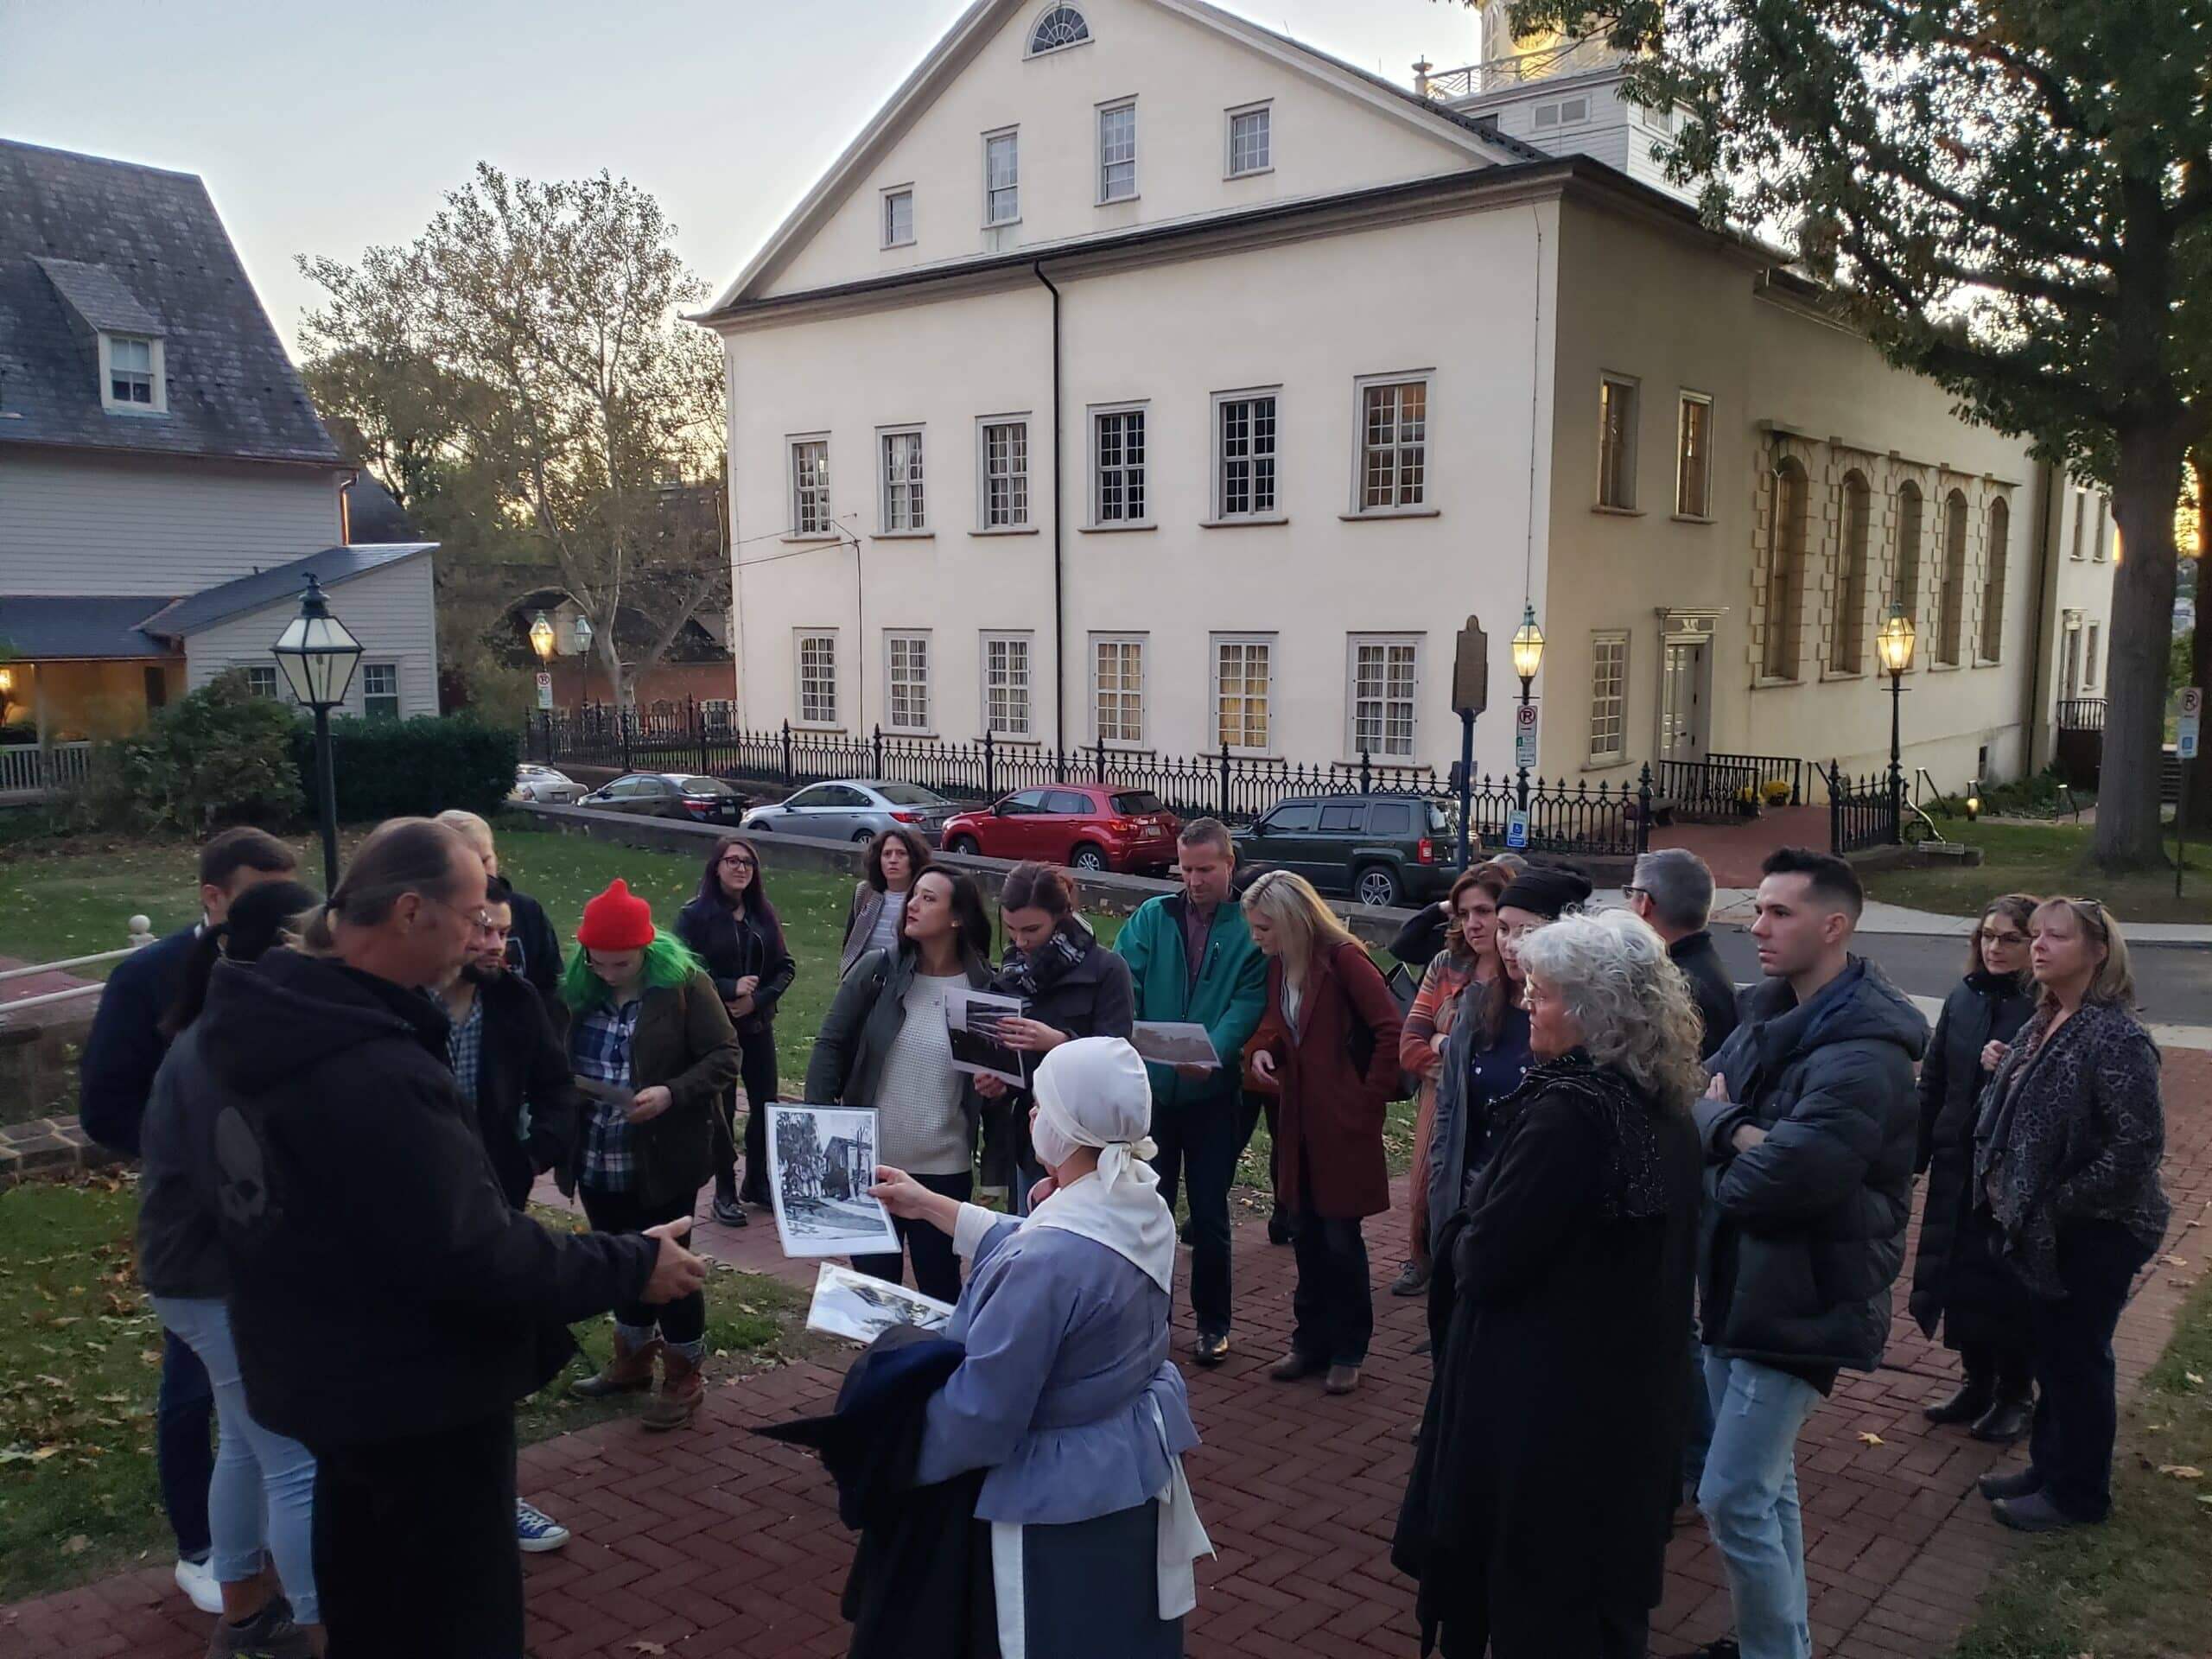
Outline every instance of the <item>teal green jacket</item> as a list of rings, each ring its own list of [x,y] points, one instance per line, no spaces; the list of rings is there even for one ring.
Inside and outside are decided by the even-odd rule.
[[[1120,931],[1114,949],[1128,964],[1135,987],[1135,1018],[1140,1020],[1198,1023],[1205,1027],[1224,1066],[1205,1079],[1185,1079],[1170,1067],[1147,1065],[1155,1109],[1194,1105],[1237,1095],[1241,1089],[1242,1051],[1264,1013],[1267,999],[1266,961],[1249,936],[1241,905],[1232,896],[1215,913],[1197,981],[1191,980],[1183,931],[1188,899],[1179,892],[1147,899]]]

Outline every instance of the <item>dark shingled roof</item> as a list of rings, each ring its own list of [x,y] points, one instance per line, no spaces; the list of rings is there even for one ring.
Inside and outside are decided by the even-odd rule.
[[[366,470],[359,471],[346,487],[348,542],[357,543],[414,543],[420,538],[410,519],[389,492]]]
[[[340,458],[260,304],[201,181],[188,175],[0,140],[0,442],[33,442],[145,453],[340,464]],[[165,341],[168,413],[109,414],[101,405],[96,330],[158,331]]]
[[[434,550],[435,543],[340,545],[208,588],[179,601],[147,620],[149,631],[168,637],[184,637],[278,601],[299,597],[308,575],[315,575],[326,589]]]
[[[0,645],[15,657],[35,661],[162,658],[175,654],[172,647],[144,632],[138,626],[171,602],[167,596],[41,596],[34,597],[0,597]]]

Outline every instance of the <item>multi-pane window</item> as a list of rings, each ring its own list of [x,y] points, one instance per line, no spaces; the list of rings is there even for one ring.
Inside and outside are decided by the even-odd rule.
[[[1963,633],[1968,523],[1967,501],[1963,493],[1955,489],[1946,498],[1942,571],[1938,596],[1934,661],[1949,667],[1960,664]]]
[[[2092,562],[2103,562],[2106,552],[2106,534],[2107,507],[2107,499],[2101,494],[2096,498],[2094,535],[2091,549]]]
[[[1360,503],[1363,511],[1420,506],[1425,500],[1427,383],[1422,379],[1366,385],[1363,389]]]
[[[836,638],[834,630],[802,632],[797,639],[799,718],[802,723],[813,726],[834,726],[837,723]]]
[[[1141,638],[1094,637],[1092,649],[1096,741],[1102,743],[1141,744],[1144,740],[1144,640]]]
[[[988,136],[985,140],[986,200],[986,226],[1009,223],[1020,219],[1018,134],[1013,130]]]
[[[1223,518],[1273,514],[1277,507],[1277,398],[1272,393],[1217,398],[1217,513]]]
[[[887,192],[883,197],[883,227],[882,245],[887,248],[910,245],[915,240],[913,191],[910,188]]]
[[[277,671],[273,664],[254,664],[245,667],[246,688],[250,696],[258,699],[275,701],[279,696]]]
[[[1268,640],[1217,639],[1214,642],[1214,688],[1217,740],[1224,748],[1264,752],[1269,748],[1273,644]]]
[[[995,737],[1027,738],[1032,734],[1030,640],[1027,635],[986,634],[983,638],[984,698],[989,733]]]
[[[397,664],[387,663],[364,663],[361,667],[364,716],[371,720],[397,720],[401,715]]]
[[[2070,545],[2070,557],[2077,561],[2083,557],[2083,538],[2088,516],[2088,493],[2084,489],[2077,487],[2073,492],[2074,514]]]
[[[1700,518],[1710,517],[1711,442],[1712,399],[1700,395],[1686,393],[1681,398],[1679,418],[1676,514]]]
[[[1592,676],[1588,757],[1593,762],[1619,760],[1625,756],[1625,690],[1627,672],[1628,636],[1625,632],[1602,632],[1592,634]]]
[[[1764,636],[1761,672],[1768,679],[1793,680],[1799,677],[1808,527],[1809,486],[1804,467],[1794,460],[1784,460],[1775,478],[1775,522],[1771,530],[1771,553],[1764,612]]]
[[[1094,522],[1103,524],[1143,522],[1147,516],[1145,411],[1141,409],[1098,412],[1095,417],[1095,480]]]
[[[1919,486],[1909,480],[1900,485],[1897,496],[1898,524],[1892,602],[1906,618],[1917,624],[1924,499]]]
[[[153,345],[149,339],[112,335],[110,339],[110,397],[112,404],[150,406],[154,401],[153,376]]]
[[[1081,12],[1072,6],[1058,5],[1050,9],[1039,19],[1031,34],[1028,50],[1033,55],[1084,42],[1090,39],[1087,23]]]
[[[1866,637],[1865,615],[1872,515],[1871,487],[1863,474],[1854,470],[1846,476],[1842,486],[1840,537],[1830,652],[1830,668],[1840,674],[1861,671]]]
[[[916,430],[882,433],[883,481],[881,522],[885,533],[918,531],[926,529],[923,462],[923,434]]]
[[[1108,203],[1136,196],[1136,106],[1132,103],[1101,110],[1098,116],[1099,202]]]
[[[905,632],[887,635],[887,709],[889,726],[902,732],[924,732],[930,728],[930,636],[924,632]]]
[[[2087,641],[2083,660],[2083,689],[2094,689],[2098,683],[2101,639],[2101,623],[2089,623],[2086,631]]]
[[[1992,500],[1988,512],[1986,555],[1988,571],[1980,619],[1980,639],[1978,655],[1986,662],[1997,662],[2001,653],[2009,547],[2009,505],[2002,498]]]
[[[1265,105],[1229,112],[1228,172],[1230,177],[1268,171],[1271,167],[1271,109]]]
[[[1021,527],[1029,524],[1029,465],[1027,422],[986,423],[982,429],[983,528]]]
[[[828,467],[828,440],[824,438],[796,440],[791,443],[791,530],[796,535],[825,535],[830,532]]]
[[[1630,510],[1636,505],[1636,452],[1637,389],[1632,382],[1606,377],[1601,383],[1599,505]]]
[[[1414,641],[1403,639],[1356,639],[1353,643],[1351,697],[1351,742],[1353,753],[1410,758],[1414,754],[1418,647]]]

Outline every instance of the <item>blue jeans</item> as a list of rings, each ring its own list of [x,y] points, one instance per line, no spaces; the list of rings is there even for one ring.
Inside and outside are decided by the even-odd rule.
[[[1701,1481],[1714,1426],[1713,1408],[1706,1378],[1707,1355],[1694,1320],[1688,1350],[1690,1380],[1688,1415],[1683,1459],[1681,1498],[1684,1503],[1695,1502]]]
[[[1794,1459],[1795,1441],[1821,1395],[1810,1383],[1757,1362],[1707,1351],[1704,1374],[1714,1424],[1697,1499],[1729,1573],[1738,1638],[1744,1659],[1811,1659],[1801,1515]]]
[[[315,1462],[304,1446],[258,1427],[248,1411],[226,1304],[220,1300],[155,1297],[151,1301],[167,1332],[187,1344],[207,1370],[221,1434],[207,1498],[213,1542],[211,1570],[221,1584],[251,1580],[264,1569],[264,1554],[272,1555],[295,1620],[304,1624],[321,1622],[313,1565],[312,1521]]]
[[[156,1405],[156,1457],[162,1501],[182,1559],[204,1562],[211,1550],[208,1495],[213,1468],[213,1402],[206,1370],[190,1347],[172,1332],[165,1331]]]

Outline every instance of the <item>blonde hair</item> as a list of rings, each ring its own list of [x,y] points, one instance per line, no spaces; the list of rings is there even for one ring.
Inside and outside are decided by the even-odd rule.
[[[474,812],[459,809],[449,809],[437,814],[433,821],[447,826],[461,835],[480,858],[490,855],[496,850],[493,832],[487,820]]]
[[[1573,915],[1535,928],[1520,942],[1519,951],[1526,974],[1560,995],[1583,1035],[1583,1045],[1594,1064],[1618,1071],[1652,1094],[1669,1110],[1686,1111],[1704,1090],[1707,1077],[1697,1052],[1703,1024],[1687,982],[1655,931],[1627,911],[1612,911],[1596,915]]]
[[[1247,915],[1262,915],[1283,938],[1286,968],[1294,966],[1300,976],[1317,952],[1356,941],[1340,919],[1305,878],[1289,871],[1272,870],[1261,874],[1244,894],[1241,904]]]
[[[2132,1009],[2136,1001],[2129,949],[2118,923],[2099,900],[2056,896],[2044,899],[2035,909],[2036,917],[2062,906],[2072,913],[2087,937],[2105,949],[2106,955],[2093,974],[2082,998],[2084,1004],[2101,1003]],[[2043,1008],[2055,1007],[2056,997],[2047,988],[2039,1001]]]

